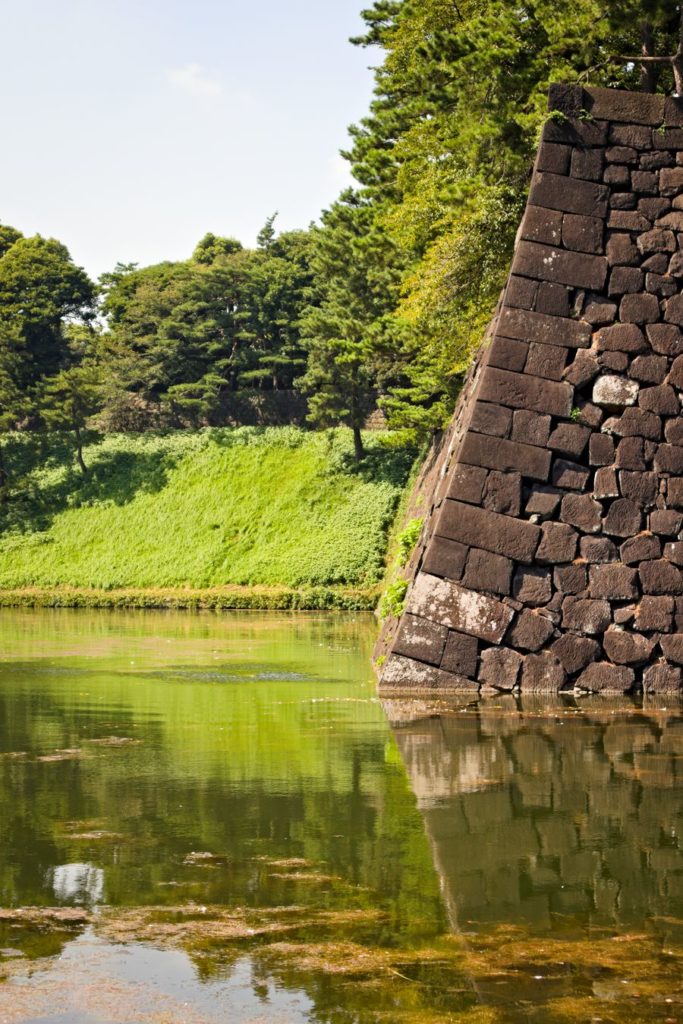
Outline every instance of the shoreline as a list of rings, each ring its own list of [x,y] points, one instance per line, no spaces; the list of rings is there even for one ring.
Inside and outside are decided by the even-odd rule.
[[[303,610],[375,611],[382,587],[367,588],[333,587],[322,586],[297,588],[257,585],[252,586],[228,585],[223,587],[201,588],[138,588],[132,587],[107,589],[76,587],[32,587],[0,589],[0,608],[95,608],[201,610]]]

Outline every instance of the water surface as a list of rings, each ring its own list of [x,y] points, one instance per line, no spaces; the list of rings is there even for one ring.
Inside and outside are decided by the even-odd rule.
[[[532,1021],[683,1021],[683,718],[679,706],[604,701],[515,701],[508,697],[454,706],[378,702],[368,665],[376,628],[371,616],[261,613],[210,614],[61,611],[2,611],[0,629],[0,1024],[125,1024],[135,1022],[349,1024]]]

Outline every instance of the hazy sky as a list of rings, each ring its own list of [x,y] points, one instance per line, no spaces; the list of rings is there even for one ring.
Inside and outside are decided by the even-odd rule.
[[[0,32],[3,56],[0,65],[0,220],[25,232],[57,237],[68,246],[75,260],[95,276],[118,261],[146,263],[187,257],[204,232],[233,235],[250,245],[268,215],[279,209],[278,228],[306,227],[351,179],[338,151],[347,144],[346,126],[365,114],[373,85],[368,67],[380,55],[351,46],[347,38],[362,29],[359,0],[0,0]]]

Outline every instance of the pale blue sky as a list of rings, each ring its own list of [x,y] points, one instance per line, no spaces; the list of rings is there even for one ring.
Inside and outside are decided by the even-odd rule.
[[[233,235],[250,245],[268,215],[279,209],[278,228],[306,227],[351,179],[338,151],[347,144],[347,126],[365,114],[373,85],[368,65],[378,61],[379,53],[350,46],[348,36],[360,33],[363,0],[87,0],[0,0],[0,33],[3,57],[0,63],[0,220],[25,232],[57,237],[68,246],[75,260],[95,276],[121,260],[146,263],[185,258],[205,231]]]

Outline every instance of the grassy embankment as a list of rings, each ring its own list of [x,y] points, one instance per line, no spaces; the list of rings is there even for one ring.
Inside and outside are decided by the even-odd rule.
[[[111,435],[93,440],[86,448],[87,478],[75,467],[70,438],[17,433],[4,442],[3,455],[12,483],[11,495],[0,511],[0,605],[215,608],[374,608],[381,588],[388,537],[410,470],[411,454],[385,447],[378,435],[367,435],[368,456],[360,466],[353,464],[350,432],[310,433],[294,428],[213,429],[163,434]]]

